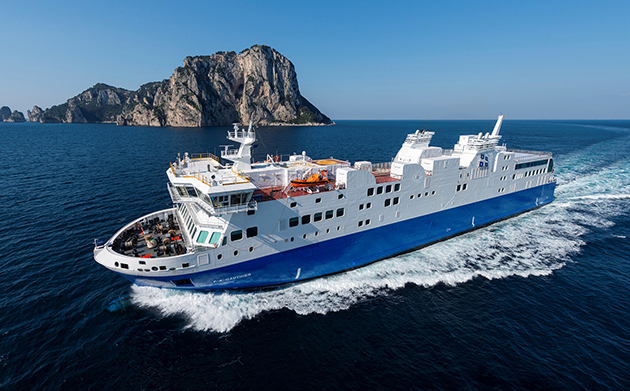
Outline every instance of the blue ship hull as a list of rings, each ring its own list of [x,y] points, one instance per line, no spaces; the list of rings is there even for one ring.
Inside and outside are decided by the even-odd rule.
[[[522,213],[536,208],[552,201],[556,183],[547,184],[482,201],[359,232],[341,237],[241,263],[207,271],[176,276],[180,283],[178,289],[237,289],[280,285],[336,273],[359,267],[445,239]],[[120,274],[140,286],[147,285],[147,276],[138,279],[134,276]],[[174,279],[167,277],[152,277],[153,281],[161,281],[168,284]],[[189,279],[191,284],[181,286],[181,280]]]

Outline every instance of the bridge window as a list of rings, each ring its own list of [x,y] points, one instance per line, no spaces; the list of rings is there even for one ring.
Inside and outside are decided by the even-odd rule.
[[[197,243],[204,243],[209,233],[206,231],[202,230],[199,235],[197,239]]]

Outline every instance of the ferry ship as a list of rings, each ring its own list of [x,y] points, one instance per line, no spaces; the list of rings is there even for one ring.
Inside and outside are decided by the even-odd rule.
[[[167,187],[174,207],[146,215],[127,224],[106,241],[95,241],[94,255],[95,261],[138,285],[182,289],[233,289],[265,287],[301,281],[353,269],[448,238],[539,207],[552,201],[556,184],[551,153],[507,149],[505,145],[499,145],[501,125],[504,117],[500,115],[492,132],[460,136],[452,151],[429,145],[434,132],[423,130],[409,134],[394,159],[387,163],[355,162],[332,158],[314,160],[304,153],[283,158],[268,155],[265,162],[252,163],[252,146],[257,137],[251,123],[247,129],[235,125],[226,138],[241,145],[238,149],[224,149],[220,159],[212,154],[185,155],[172,163],[166,172],[169,182]]]

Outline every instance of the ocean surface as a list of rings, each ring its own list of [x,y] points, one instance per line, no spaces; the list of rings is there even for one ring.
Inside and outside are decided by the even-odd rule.
[[[188,292],[137,287],[92,261],[93,238],[107,239],[124,224],[147,213],[170,206],[165,171],[181,152],[220,152],[228,128],[183,129],[67,124],[0,123],[0,194],[2,238],[0,248],[0,390],[279,390],[451,390],[498,389],[521,390],[626,390],[630,384],[630,121],[521,121],[505,119],[501,133],[508,148],[553,151],[558,185],[554,202],[536,210],[419,250],[353,271],[282,288],[262,291]],[[338,121],[337,126],[260,128],[256,157],[306,151],[310,157],[385,162],[394,157],[408,133],[425,128],[436,132],[432,144],[451,149],[460,135],[491,131],[495,121]]]

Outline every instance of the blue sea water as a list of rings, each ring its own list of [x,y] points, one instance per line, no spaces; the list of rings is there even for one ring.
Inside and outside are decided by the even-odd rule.
[[[225,128],[179,129],[67,124],[0,124],[2,235],[0,257],[0,390],[29,390],[370,389],[523,389],[626,389],[630,383],[630,216],[630,121],[505,121],[501,133],[509,148],[553,151],[558,185],[554,202],[536,210],[399,257],[391,258],[354,271],[271,290],[238,292],[185,292],[136,287],[92,261],[92,239],[109,237],[129,220],[170,205],[164,172],[179,152],[218,152],[226,143]],[[351,160],[390,161],[408,133],[424,128],[437,132],[432,144],[451,149],[459,135],[491,131],[495,121],[417,121],[338,121],[337,126],[261,128],[256,153],[260,160],[268,154],[302,152],[315,158],[336,157]]]

